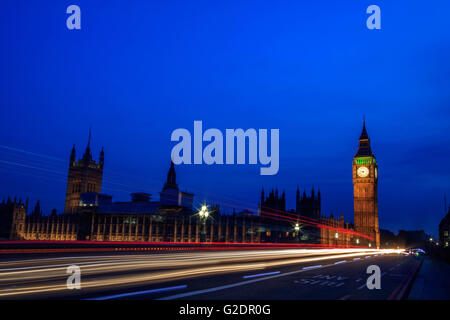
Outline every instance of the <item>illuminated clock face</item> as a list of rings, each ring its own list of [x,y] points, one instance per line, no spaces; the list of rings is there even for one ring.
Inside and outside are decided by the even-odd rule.
[[[369,169],[367,167],[363,166],[362,166],[357,169],[357,175],[360,177],[367,177],[369,174]]]

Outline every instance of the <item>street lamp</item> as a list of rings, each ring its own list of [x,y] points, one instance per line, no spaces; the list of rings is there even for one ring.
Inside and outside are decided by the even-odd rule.
[[[206,240],[206,221],[209,215],[208,207],[206,205],[202,205],[200,210],[198,213],[200,217],[202,224],[201,238],[200,240],[201,242],[205,242]]]
[[[298,222],[296,224],[295,222],[294,228],[296,237],[296,241],[298,242],[300,241],[299,234],[302,227]]]

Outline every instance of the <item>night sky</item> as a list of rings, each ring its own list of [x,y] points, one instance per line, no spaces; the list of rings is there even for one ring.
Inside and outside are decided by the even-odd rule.
[[[297,185],[310,191],[313,185],[321,190],[323,214],[341,214],[353,222],[353,205],[351,163],[356,151],[364,114],[373,149],[379,164],[379,222],[382,229],[422,229],[436,236],[439,221],[444,215],[444,194],[450,195],[450,41],[449,1],[330,1],[66,1],[14,1],[2,1],[0,13],[0,199],[8,196],[29,197],[32,205],[39,199],[46,214],[53,208],[63,211],[70,150],[75,143],[78,158],[83,154],[92,125],[91,149],[96,160],[103,145],[105,150],[104,192],[113,195],[115,200],[129,200],[129,192],[150,191],[157,200],[170,164],[171,132],[180,127],[193,132],[193,120],[202,120],[204,129],[251,128],[280,128],[280,170],[276,176],[259,176],[260,165],[181,165],[176,167],[180,189],[194,193],[197,205],[206,199],[220,203],[226,211],[256,208],[262,187],[286,189],[288,208],[294,208]],[[66,7],[75,3],[81,7],[81,31],[71,31],[66,28]],[[365,9],[373,3],[381,7],[381,30],[367,30]]]

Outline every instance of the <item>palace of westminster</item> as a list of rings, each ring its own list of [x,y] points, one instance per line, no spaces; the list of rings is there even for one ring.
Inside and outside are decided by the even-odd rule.
[[[64,213],[57,214],[55,210],[49,215],[43,215],[38,202],[28,214],[28,201],[9,199],[0,203],[0,238],[15,240],[60,240],[174,242],[295,243],[293,242],[315,243],[328,246],[361,246],[380,247],[379,235],[377,186],[377,163],[371,150],[369,138],[364,123],[359,142],[359,148],[353,160],[354,224],[344,221],[344,217],[322,216],[320,190],[316,194],[313,187],[310,194],[297,188],[296,201],[296,209],[287,212],[285,192],[280,195],[276,189],[267,194],[262,190],[257,214],[246,210],[239,213],[227,214],[221,213],[219,206],[212,206],[208,217],[201,216],[193,206],[193,194],[180,191],[176,179],[174,164],[172,162],[158,200],[154,201],[149,193],[132,193],[130,202],[113,202],[111,196],[101,193],[105,152],[101,150],[98,162],[93,159],[89,142],[82,157],[77,161],[75,147],[73,147],[70,157]]]

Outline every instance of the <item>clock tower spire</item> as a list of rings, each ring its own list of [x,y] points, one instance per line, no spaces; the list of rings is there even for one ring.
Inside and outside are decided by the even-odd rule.
[[[373,239],[358,239],[361,244],[365,243],[369,246],[379,248],[380,242],[378,216],[378,198],[377,193],[378,171],[378,166],[370,146],[370,140],[366,128],[364,119],[362,132],[360,137],[358,150],[353,159],[352,167],[353,177],[354,211],[354,222],[356,231],[368,236]]]

